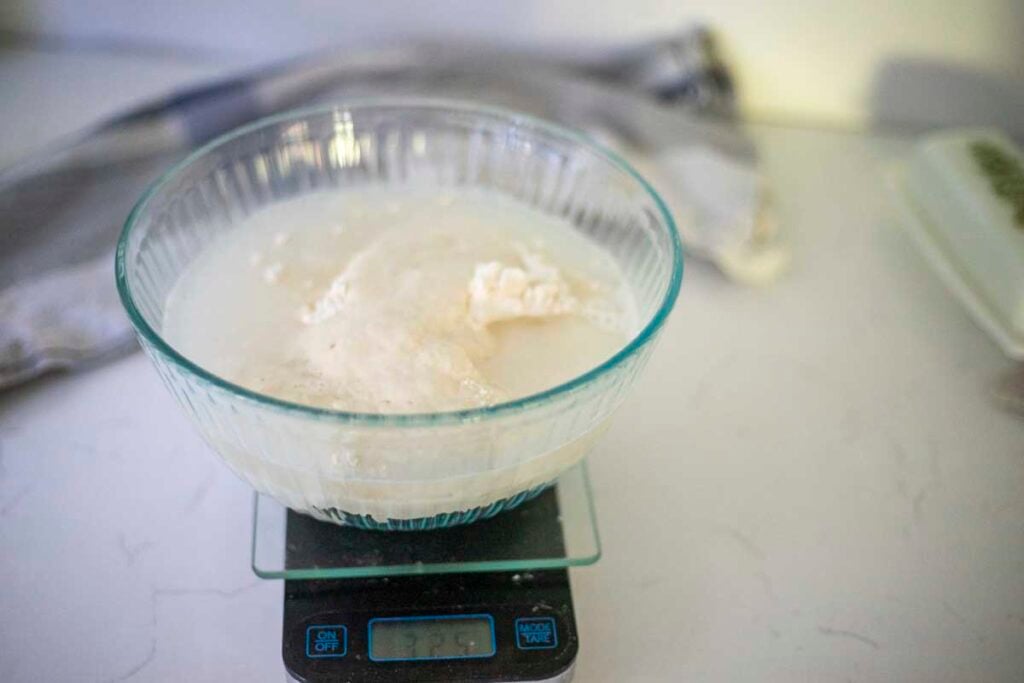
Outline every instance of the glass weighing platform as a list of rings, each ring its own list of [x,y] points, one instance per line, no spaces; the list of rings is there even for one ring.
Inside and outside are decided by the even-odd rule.
[[[403,681],[447,682],[464,681],[569,681],[579,646],[567,569],[596,563],[601,551],[586,465],[580,462],[534,498],[489,519],[433,531],[374,531],[326,523],[291,511],[261,493],[255,496],[252,568],[260,578],[285,580],[282,655],[292,680],[324,682]]]

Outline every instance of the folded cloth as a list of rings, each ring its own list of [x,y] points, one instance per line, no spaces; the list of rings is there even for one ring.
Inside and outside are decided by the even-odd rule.
[[[728,75],[716,57],[707,32],[698,29],[597,62],[572,62],[478,47],[423,45],[366,53],[321,55],[179,93],[112,119],[0,175],[0,388],[20,383],[51,369],[76,367],[132,348],[132,331],[115,298],[111,252],[126,215],[147,184],[194,147],[247,121],[299,106],[374,95],[421,95],[467,99],[510,107],[595,132],[637,162],[654,151],[649,161],[676,214],[682,218],[681,233],[689,253],[716,262],[728,276],[747,281],[767,281],[779,268],[758,274],[756,260],[775,237],[767,213],[754,148],[729,119],[733,98]]]
[[[64,365],[73,365],[114,355],[131,348],[134,340],[125,330],[124,314],[120,309],[116,289],[110,286],[111,253],[84,263],[55,270],[41,277],[14,284],[0,293],[0,357],[6,360],[0,371],[11,384],[35,376],[48,368]]]
[[[997,401],[1002,407],[1024,419],[1024,365],[1019,364],[999,378],[994,393]]]

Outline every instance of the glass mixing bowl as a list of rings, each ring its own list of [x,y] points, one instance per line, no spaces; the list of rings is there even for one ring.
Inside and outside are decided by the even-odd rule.
[[[246,482],[291,508],[332,522],[384,529],[426,529],[474,521],[498,513],[535,495],[588,452],[650,355],[657,334],[676,299],[682,276],[681,246],[671,216],[654,190],[624,160],[580,134],[519,113],[463,103],[414,100],[378,100],[346,103],[283,114],[243,127],[205,146],[166,173],[149,188],[128,217],[116,253],[117,289],[142,345],[162,379],[210,445]],[[164,307],[174,283],[205,245],[225,231],[244,228],[244,217],[268,205],[304,194],[379,185],[440,188],[477,186],[512,196],[539,211],[561,216],[617,259],[636,299],[640,331],[611,358],[572,380],[539,393],[489,407],[431,414],[380,414],[344,412],[291,403],[235,385],[180,354],[162,336]]]

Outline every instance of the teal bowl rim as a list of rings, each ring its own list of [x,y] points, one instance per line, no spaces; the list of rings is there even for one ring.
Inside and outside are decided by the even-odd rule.
[[[136,332],[172,363],[212,385],[237,397],[266,407],[315,419],[331,420],[368,426],[414,427],[471,422],[519,413],[572,393],[593,382],[635,354],[652,339],[665,322],[677,298],[683,274],[683,251],[676,225],[665,203],[651,184],[622,157],[581,132],[514,110],[463,101],[431,98],[375,97],[346,100],[292,110],[260,119],[217,137],[190,154],[165,172],[148,187],[129,213],[118,241],[115,258],[116,283],[120,299]],[[316,407],[271,397],[230,382],[208,371],[180,354],[152,328],[135,305],[126,273],[126,252],[130,235],[152,198],[166,185],[182,173],[195,161],[230,141],[261,129],[318,115],[350,111],[360,108],[406,108],[481,115],[504,120],[511,127],[529,127],[586,148],[635,180],[654,202],[669,232],[673,262],[669,286],[658,309],[641,331],[620,350],[600,364],[568,381],[537,393],[491,406],[443,412],[394,414],[351,412]]]

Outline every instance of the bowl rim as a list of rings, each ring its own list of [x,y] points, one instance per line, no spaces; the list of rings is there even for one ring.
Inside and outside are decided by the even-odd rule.
[[[413,97],[369,97],[349,99],[294,109],[258,119],[214,138],[169,168],[147,187],[126,218],[115,252],[115,277],[119,297],[137,334],[174,365],[233,396],[268,408],[319,420],[330,420],[367,426],[375,425],[392,427],[454,424],[516,414],[574,392],[592,383],[634,355],[655,337],[672,310],[680,289],[683,272],[683,251],[676,224],[665,202],[649,182],[620,155],[582,132],[532,115],[501,107],[454,99]],[[657,309],[643,328],[614,354],[585,372],[548,389],[494,405],[450,411],[410,413],[375,413],[335,410],[272,397],[231,382],[193,362],[175,349],[151,326],[136,306],[127,277],[126,259],[129,237],[154,196],[198,160],[231,141],[262,129],[325,114],[372,108],[402,108],[475,114],[503,120],[512,127],[530,127],[585,148],[632,178],[653,201],[669,233],[673,261],[669,285]]]

